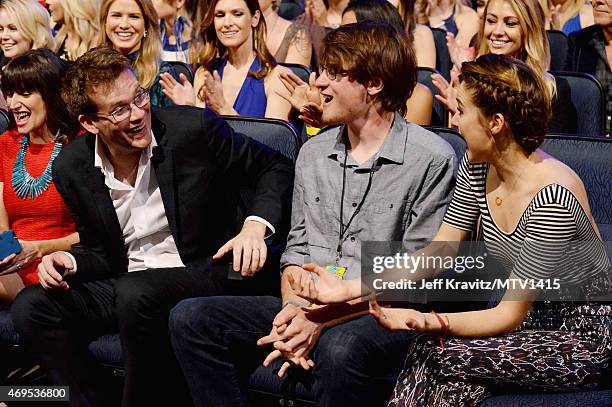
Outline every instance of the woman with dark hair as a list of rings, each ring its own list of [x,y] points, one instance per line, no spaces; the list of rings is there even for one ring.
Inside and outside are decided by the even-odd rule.
[[[581,179],[567,166],[540,150],[552,112],[547,83],[534,68],[509,56],[488,54],[463,64],[458,95],[459,108],[453,119],[467,143],[467,151],[462,160],[453,197],[433,244],[419,251],[419,255],[442,259],[456,257],[458,242],[469,240],[478,225],[487,249],[487,256],[495,259],[497,280],[521,283],[507,285],[502,299],[494,306],[483,310],[454,313],[424,313],[411,309],[383,309],[371,299],[371,313],[381,325],[390,330],[413,330],[424,333],[412,345],[389,406],[476,406],[485,398],[501,388],[525,391],[556,392],[594,389],[605,383],[612,358],[612,305],[597,300],[609,295],[612,288],[606,251],[589,207],[587,193]],[[293,282],[300,293],[313,301],[340,302],[363,295],[361,282],[341,281],[318,268],[319,281]],[[384,275],[385,282],[396,282],[400,278],[429,278],[440,270],[396,270]],[[431,335],[447,336],[441,339]]]
[[[162,85],[165,93],[177,104],[186,104],[207,107],[222,115],[237,115],[273,118],[288,120],[292,105],[279,95],[287,93],[279,78],[280,69],[266,46],[266,25],[257,0],[217,0],[212,2],[200,28],[201,43],[193,86],[183,77],[180,84],[168,75],[162,75]]]
[[[400,31],[405,31],[404,24],[398,11],[391,3],[386,0],[353,0],[344,11],[342,19],[342,25],[367,20],[377,22],[386,22]],[[430,90],[424,85],[417,83],[410,97],[407,102],[407,111],[405,118],[414,123],[422,125],[429,125],[431,121],[433,102],[433,96]],[[414,51],[414,38],[411,38],[411,45]],[[418,60],[418,53],[415,52],[418,66],[421,66]],[[434,66],[435,64],[435,51],[434,53]]]
[[[21,253],[10,255],[0,261],[0,302],[11,302],[24,286],[38,283],[37,268],[42,256],[56,251],[67,250],[79,241],[70,213],[53,184],[52,173],[53,162],[61,150],[63,144],[71,139],[79,130],[78,124],[68,112],[60,94],[61,81],[67,66],[49,49],[36,49],[14,59],[5,67],[1,80],[1,87],[9,102],[9,109],[14,118],[16,129],[12,129],[0,137],[0,231],[13,230],[21,246]]]

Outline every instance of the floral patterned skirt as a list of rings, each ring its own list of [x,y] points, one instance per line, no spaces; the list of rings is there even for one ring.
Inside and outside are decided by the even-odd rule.
[[[428,335],[420,335],[412,345],[388,406],[453,406],[475,406],[492,394],[517,391],[558,392],[597,389],[604,381],[609,380],[612,357],[612,342],[609,334],[612,323],[612,310],[609,304],[597,304],[548,303],[534,304],[520,328],[509,334],[487,338],[446,338],[442,350],[439,340]]]

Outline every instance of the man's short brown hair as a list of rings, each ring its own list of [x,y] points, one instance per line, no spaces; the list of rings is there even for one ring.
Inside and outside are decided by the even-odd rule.
[[[131,63],[127,58],[117,51],[107,46],[102,46],[93,49],[87,52],[76,60],[68,70],[62,84],[62,88],[61,95],[68,107],[69,111],[77,117],[80,115],[91,115],[97,113],[98,106],[91,100],[90,95],[97,90],[101,89],[105,90],[110,88],[118,77],[126,70],[132,70]]]
[[[378,97],[386,111],[399,111],[403,116],[406,111],[406,101],[410,97],[417,82],[418,73],[415,54],[410,41],[405,32],[399,30],[384,22],[361,21],[357,23],[344,25],[331,32],[325,37],[321,53],[321,67],[331,71],[348,75],[349,79],[366,86],[380,81],[384,86]]]

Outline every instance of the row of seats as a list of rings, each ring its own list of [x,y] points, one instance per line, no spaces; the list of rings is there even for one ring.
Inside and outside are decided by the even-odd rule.
[[[571,95],[571,102],[577,114],[577,118],[576,135],[589,137],[594,136],[603,136],[605,132],[605,94],[602,86],[598,80],[590,74],[574,72],[558,71],[552,71],[551,74],[557,78],[563,79],[569,84]],[[444,127],[448,126],[448,112],[443,104],[435,98],[434,100],[431,124],[435,126],[440,126]],[[439,94],[438,89],[432,84],[431,75],[439,72],[430,68],[419,67],[418,81],[429,88],[435,96]]]
[[[604,239],[608,241],[612,240],[612,208],[609,204],[609,198],[612,194],[612,168],[609,164],[609,159],[612,155],[612,138],[580,137],[561,135],[549,135],[541,148],[564,162],[576,171],[583,181],[588,192],[590,207]],[[260,367],[252,375],[250,379],[251,396],[258,405],[313,406],[312,389],[305,376],[297,369],[283,379],[279,379],[271,370]],[[284,121],[242,117],[224,117],[234,130],[244,133],[278,151],[295,162],[301,143],[295,129]],[[551,395],[550,394],[510,395],[498,396],[487,399],[482,405],[486,407],[509,406],[533,406],[572,405],[607,406],[612,405],[612,390]],[[89,348],[94,358],[102,365],[112,369],[115,375],[122,375],[123,360],[118,334],[104,335],[90,344]],[[8,311],[1,311],[0,316],[0,342],[3,350],[0,354],[6,369],[16,367],[25,360],[19,344],[19,339],[12,325]],[[466,143],[457,131],[442,127],[428,128],[450,143],[459,159],[465,153]]]

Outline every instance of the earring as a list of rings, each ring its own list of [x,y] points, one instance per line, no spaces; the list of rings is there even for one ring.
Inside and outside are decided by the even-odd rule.
[[[147,29],[146,31],[145,29],[143,36],[145,39],[147,37],[148,33]]]

